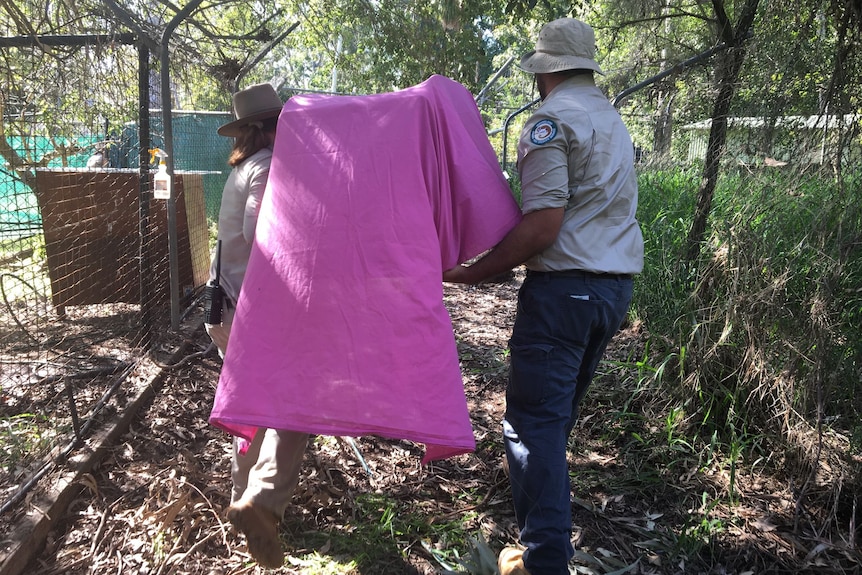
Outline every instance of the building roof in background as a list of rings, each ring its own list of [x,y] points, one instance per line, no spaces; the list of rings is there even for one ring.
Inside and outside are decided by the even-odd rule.
[[[849,128],[862,120],[862,115],[856,114],[846,114],[842,116],[829,115],[793,116],[780,116],[776,118],[772,118],[761,116],[754,116],[742,117],[734,116],[728,117],[728,128],[737,128],[757,129],[766,127],[774,121],[776,127],[802,129],[820,129],[824,127],[831,129],[838,128],[843,123],[843,128]],[[686,130],[707,130],[711,128],[712,118],[684,125],[680,128]]]

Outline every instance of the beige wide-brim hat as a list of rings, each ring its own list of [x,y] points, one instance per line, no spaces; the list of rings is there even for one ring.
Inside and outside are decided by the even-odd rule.
[[[223,136],[235,137],[239,135],[241,128],[252,122],[278,116],[283,108],[283,103],[272,85],[268,83],[254,84],[233,94],[233,103],[235,120],[218,128],[217,133]]]
[[[536,48],[522,56],[519,66],[522,70],[532,73],[550,73],[575,69],[590,69],[602,74],[602,70],[595,60],[596,48],[594,31],[588,24],[573,18],[560,18],[544,25],[539,33],[536,43]]]

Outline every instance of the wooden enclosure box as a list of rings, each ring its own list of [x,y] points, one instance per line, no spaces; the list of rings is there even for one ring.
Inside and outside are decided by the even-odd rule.
[[[170,300],[169,251],[167,201],[153,199],[150,191],[148,226],[149,237],[146,245],[140,246],[140,174],[135,170],[110,169],[100,170],[67,168],[38,170],[35,190],[43,224],[53,304],[58,307],[110,303],[160,303]],[[209,256],[202,176],[193,172],[177,174],[175,178],[180,296],[188,295],[196,287],[205,283],[208,276]],[[141,261],[148,262],[149,272],[145,271],[144,298],[141,297]]]

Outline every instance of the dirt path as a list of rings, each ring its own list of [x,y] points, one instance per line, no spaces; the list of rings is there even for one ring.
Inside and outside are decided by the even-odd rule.
[[[501,470],[502,447],[498,430],[504,407],[507,343],[520,276],[508,282],[474,288],[446,286],[446,299],[455,328],[477,444],[477,452],[421,467],[421,446],[367,436],[351,442],[329,437],[313,438],[303,466],[300,485],[281,527],[289,562],[278,572],[365,575],[433,574],[442,572],[443,561],[456,565],[453,549],[468,559],[468,537],[483,534],[493,552],[516,538],[507,481]],[[732,505],[721,496],[728,490],[728,471],[717,454],[713,461],[672,441],[649,440],[666,435],[661,418],[633,364],[643,356],[645,337],[638,326],[630,326],[616,338],[585,405],[572,448],[576,560],[583,573],[766,573],[852,571],[856,557],[791,533],[794,503],[788,492],[770,476],[751,475],[741,466],[734,478],[738,501]],[[229,497],[229,437],[207,423],[221,362],[214,353],[170,372],[163,389],[86,480],[38,559],[24,571],[29,575],[91,574],[208,575],[263,572],[246,556],[244,543],[222,519]],[[341,563],[339,571],[322,571],[323,557]],[[200,350],[209,343],[201,331],[194,342]]]

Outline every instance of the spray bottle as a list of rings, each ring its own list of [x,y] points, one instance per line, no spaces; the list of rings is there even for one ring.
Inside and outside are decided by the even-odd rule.
[[[154,176],[154,198],[159,199],[170,199],[171,195],[171,179],[167,171],[166,160],[168,154],[159,148],[150,149],[151,161],[155,161],[155,157],[159,158],[158,170]]]

